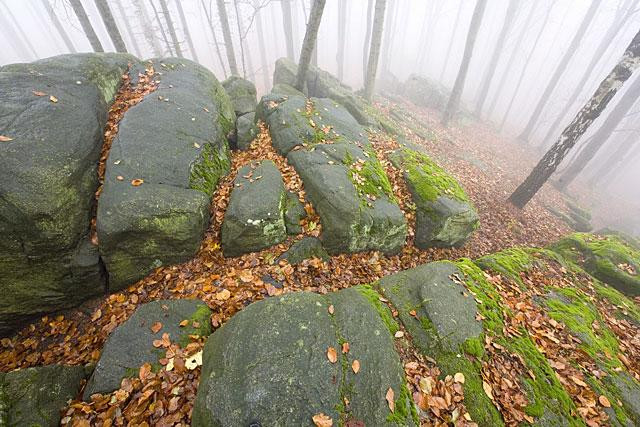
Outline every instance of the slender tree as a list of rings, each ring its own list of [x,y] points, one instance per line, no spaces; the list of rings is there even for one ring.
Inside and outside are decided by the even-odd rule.
[[[261,70],[263,78],[264,90],[266,91],[270,84],[270,80],[269,69],[267,61],[266,51],[264,41],[263,21],[262,20],[263,14],[260,8],[258,0],[254,0],[254,7],[257,11],[256,20],[256,25],[260,55]]]
[[[479,117],[482,113],[482,109],[492,82],[493,78],[496,73],[496,67],[504,49],[504,42],[514,22],[514,19],[520,0],[510,0],[502,27],[495,45],[493,51],[491,58],[486,68],[481,82],[476,104],[475,109],[475,115]]]
[[[162,24],[162,19],[161,21],[160,15],[153,1],[154,0],[149,0],[149,2],[153,10],[159,29],[167,50],[170,56],[173,56],[173,50],[170,43],[166,33]]]
[[[294,50],[293,35],[292,10],[290,0],[280,0],[281,5],[286,46],[287,58],[295,62]]]
[[[77,51],[57,16],[53,8],[49,2],[49,0],[40,0],[56,30],[62,39],[69,52],[76,53]]]
[[[133,31],[126,13],[121,0],[115,0],[116,7],[118,8],[118,12],[120,15],[124,23],[127,34],[130,41],[134,48],[134,51],[139,58],[141,56],[141,52],[138,44],[137,39]]]
[[[198,56],[192,40],[191,35],[187,21],[184,12],[181,1],[179,0],[175,2],[178,12],[183,31],[183,32],[192,55],[192,57],[195,62],[199,62]]]
[[[163,16],[166,23],[169,34],[171,38],[174,50],[176,52],[176,56],[182,58],[183,56],[179,40],[178,40],[176,32],[170,12],[168,8],[166,0],[159,0],[161,7]]]
[[[342,81],[344,76],[344,57],[345,53],[346,33],[346,24],[347,4],[347,0],[338,0],[338,35],[337,44],[338,42],[336,59],[337,65],[337,76],[340,81]]]
[[[439,80],[442,82],[445,73],[451,56],[451,52],[454,40],[460,23],[460,19],[462,14],[462,10],[464,9],[464,0],[460,0],[455,19],[454,24],[454,28],[453,26],[451,37],[450,35],[448,46],[445,53],[446,57],[441,71]]]
[[[469,66],[472,56],[476,39],[481,25],[485,9],[487,4],[487,0],[477,0],[472,17],[467,35],[463,56],[459,71],[442,117],[442,124],[446,126],[456,113],[457,113]]]
[[[380,71],[383,76],[387,75],[389,70],[389,61],[391,46],[393,43],[393,36],[396,31],[397,14],[398,6],[397,1],[391,0],[387,0],[389,7],[387,8],[385,22],[386,31],[383,31],[383,38],[381,48],[381,58]]]
[[[235,55],[231,34],[230,28],[225,5],[224,0],[216,0],[219,16],[220,18],[227,57],[229,64],[230,71],[232,75],[239,75]]]
[[[570,44],[548,83],[533,112],[525,128],[519,137],[522,141],[527,141],[539,119],[542,111],[546,105],[553,91],[556,87],[569,62],[576,52],[595,14],[601,3],[601,0],[592,0],[591,4]]]
[[[369,57],[367,65],[367,69],[366,78],[364,86],[364,98],[370,102],[372,99],[374,90],[380,52],[383,28],[386,4],[386,0],[376,0],[370,47],[369,52]]]
[[[207,10],[206,4],[205,6],[204,0],[201,0],[201,4],[208,22],[211,33],[213,38],[214,44],[219,62],[224,74],[225,78],[228,76],[227,71],[223,60],[222,55],[217,38],[214,26],[213,25],[212,13],[211,8]]]
[[[104,51],[100,41],[92,25],[80,0],[69,0],[72,8],[83,29],[84,32],[91,45],[94,52],[102,52]]]
[[[242,17],[239,8],[238,4],[238,0],[233,0],[234,10],[235,11],[238,36],[240,51],[241,61],[243,73],[243,77],[246,78],[247,76],[247,72],[245,62],[245,57],[244,40],[245,38],[243,34],[242,23]]]
[[[321,22],[322,15],[326,0],[314,0],[307,25],[300,56],[295,86],[298,90],[303,91],[307,73],[317,37],[318,30]]]
[[[603,111],[622,85],[629,79],[632,74],[640,65],[640,30],[628,46],[619,62],[602,82],[593,95],[563,132],[555,143],[543,157],[523,183],[518,187],[510,197],[509,202],[522,209],[555,171],[566,155]]]
[[[127,53],[126,47],[111,11],[111,10],[106,0],[94,0],[96,6],[104,24],[108,34],[117,52]]]
[[[7,29],[5,35],[10,44],[12,48],[19,57],[29,60],[31,60],[38,57],[34,50],[31,57],[28,53],[28,50],[26,46],[19,36],[18,31],[12,20],[6,15],[4,13],[0,13],[0,27]],[[6,8],[6,4],[2,4],[5,8]]]
[[[144,36],[148,44],[153,52],[154,56],[158,57],[162,56],[162,52],[160,47],[154,35],[155,33],[145,5],[144,4],[143,0],[134,0],[134,4],[139,23],[142,28]]]
[[[363,81],[366,81],[369,50],[371,37],[372,23],[372,17],[374,2],[374,0],[368,0],[368,3],[366,19],[366,31],[364,44],[363,49]]]

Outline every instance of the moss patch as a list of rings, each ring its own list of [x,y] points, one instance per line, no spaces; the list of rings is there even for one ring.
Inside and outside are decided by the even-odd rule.
[[[230,154],[226,143],[220,149],[211,144],[205,144],[201,152],[200,159],[192,168],[190,178],[190,188],[201,191],[211,197],[215,189],[220,178],[228,173],[230,169]]]
[[[378,313],[389,331],[392,336],[399,330],[399,326],[393,317],[389,308],[380,301],[381,295],[369,285],[360,285],[355,288],[368,300]]]
[[[366,202],[368,197],[373,199],[385,196],[395,203],[397,202],[390,182],[374,150],[366,147],[365,152],[366,159],[355,161],[352,156],[347,150],[343,163],[348,167],[348,174],[358,193],[362,199]]]

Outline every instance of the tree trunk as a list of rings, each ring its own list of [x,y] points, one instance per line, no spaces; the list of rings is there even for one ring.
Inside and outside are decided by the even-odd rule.
[[[346,36],[346,24],[347,4],[347,0],[338,0],[338,37],[337,44],[338,42],[336,59],[337,63],[337,76],[340,81],[342,81],[344,77],[344,60]]]
[[[473,52],[475,41],[480,28],[485,8],[487,4],[487,0],[477,0],[470,24],[467,36],[461,65],[442,118],[442,124],[446,126],[456,113],[457,113],[469,66]]]
[[[307,73],[313,50],[316,42],[318,30],[321,22],[322,15],[326,0],[314,0],[311,10],[304,38],[299,61],[295,87],[300,91],[303,91]]]
[[[554,172],[566,155],[590,126],[600,115],[625,81],[627,81],[634,71],[640,64],[640,32],[638,32],[625,51],[620,61],[603,81],[593,95],[563,132],[556,142],[544,156],[525,180],[514,192],[509,199],[511,203],[520,208],[524,207]]]
[[[134,47],[134,51],[138,57],[141,57],[141,52],[138,44],[137,39],[132,29],[127,16],[121,0],[116,0],[115,2],[119,13],[125,26],[125,29],[127,32],[128,37]]]
[[[293,37],[292,18],[292,12],[291,7],[290,0],[281,0],[281,5],[286,46],[287,58],[295,62],[294,49]]]
[[[592,0],[591,4],[578,29],[555,71],[548,83],[533,112],[524,130],[518,138],[526,142],[529,139],[530,135],[539,119],[541,113],[558,83],[568,64],[576,52],[595,14],[601,3],[601,0]]]
[[[183,58],[183,56],[179,41],[172,21],[170,12],[167,5],[166,0],[159,0],[161,7],[163,16],[167,26],[168,31],[172,41],[173,47],[177,57]]]
[[[446,56],[443,67],[441,70],[439,81],[443,82],[443,78],[447,68],[449,61],[451,57],[451,51],[460,22],[461,15],[464,8],[464,1],[460,0],[453,27],[451,36],[449,40],[448,46],[446,52]]]
[[[94,52],[105,52],[98,37],[94,30],[92,25],[80,0],[70,0],[71,6],[82,27],[85,34],[91,45]]]
[[[263,29],[262,12],[258,9],[256,19],[256,25],[257,31],[261,65],[263,80],[264,88],[265,93],[270,86],[270,76],[266,53],[265,45],[264,40],[264,33]],[[259,9],[259,0],[254,0],[254,7]]]
[[[62,39],[69,52],[76,53],[77,51],[74,46],[57,16],[54,10],[50,4],[48,0],[41,0],[42,3],[48,15],[56,30]]]
[[[225,48],[229,65],[230,71],[232,75],[239,75],[232,40],[230,28],[229,24],[225,5],[224,0],[216,0],[217,6],[222,28],[223,36],[225,43]]]
[[[244,37],[242,27],[242,19],[241,14],[239,10],[238,4],[238,0],[233,0],[234,10],[236,17],[236,21],[239,40],[239,44],[241,56],[241,63],[243,72],[243,76],[246,80],[247,76],[247,72],[245,63],[244,42]]]
[[[374,0],[368,0],[367,14],[366,23],[366,29],[365,40],[363,50],[363,82],[366,81],[368,61],[370,42],[371,38],[372,22],[372,15],[374,3]]]
[[[598,63],[603,57],[608,47],[611,46],[614,39],[624,26],[626,22],[636,11],[633,10],[633,3],[638,0],[625,0],[625,2],[617,11],[613,21],[594,52],[590,62],[584,70],[581,80],[578,82],[563,109],[561,113],[557,115],[555,120],[549,128],[543,140],[544,141],[550,140],[563,119],[569,112],[577,100],[580,93],[584,90],[588,80],[593,74],[595,68]]]
[[[96,6],[104,24],[108,34],[117,52],[127,53],[126,45],[123,40],[109,6],[106,0],[94,0]]]
[[[389,0],[389,7],[387,10],[387,16],[385,20],[387,30],[383,32],[383,36],[381,58],[381,74],[384,76],[388,74],[389,66],[389,58],[391,46],[393,42],[393,36],[395,32],[398,5],[396,1],[393,0]]]
[[[373,96],[381,44],[386,3],[386,0],[376,0],[373,24],[372,30],[371,43],[369,51],[369,58],[367,64],[367,69],[366,78],[364,86],[364,98],[369,101],[371,101]]]
[[[201,4],[207,19],[212,35],[218,58],[225,77],[227,79],[227,71],[225,66],[217,39],[214,26],[213,25],[212,15],[211,10],[207,10],[204,0],[201,0]]]
[[[546,12],[545,17],[534,42],[531,48],[528,53],[523,67],[519,75],[518,81],[515,88],[500,125],[500,129],[503,128],[509,115],[514,102],[516,98],[525,76],[529,66],[530,61],[537,47],[541,37],[544,32],[550,16],[551,12],[553,8],[553,4],[549,7],[548,7]]]
[[[143,0],[134,0],[134,4],[136,8],[136,13],[141,26],[143,31],[144,36],[148,44],[151,48],[153,52],[154,56],[158,57],[162,56],[162,52],[160,47],[154,35],[153,27],[146,8],[144,4]]]
[[[179,16],[185,37],[189,46],[189,48],[192,54],[192,57],[195,62],[199,62],[196,50],[193,43],[189,29],[189,26],[186,19],[182,5],[180,0],[176,1],[176,6],[178,10]]]
[[[174,56],[173,51],[171,45],[164,29],[160,15],[153,1],[154,0],[149,0],[149,2],[154,12],[155,17],[158,23],[159,29],[162,37],[165,43],[166,48],[169,53],[170,56]]]
[[[481,115],[483,106],[489,91],[493,78],[496,73],[496,68],[504,47],[505,40],[513,24],[514,19],[520,0],[510,0],[502,27],[495,45],[493,51],[491,58],[488,65],[485,70],[478,95],[475,110],[475,115],[479,118]]]

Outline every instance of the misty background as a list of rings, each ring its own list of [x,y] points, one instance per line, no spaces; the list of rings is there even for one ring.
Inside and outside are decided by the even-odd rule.
[[[525,140],[538,158],[550,146],[618,60],[640,25],[640,0],[601,0],[577,47],[570,45],[593,3],[589,0],[517,0],[510,6],[509,0],[491,0],[487,7],[475,46],[462,100],[471,113],[477,105],[484,74],[491,71],[494,76],[477,118],[491,123],[505,138]],[[378,73],[378,89],[385,88],[384,82],[404,81],[412,74],[422,75],[450,89],[458,71],[475,0],[387,0],[382,49]],[[207,67],[221,80],[230,75],[218,10],[214,0],[165,0],[170,24],[159,0],[108,0],[111,11],[129,52],[140,58],[176,55],[176,48],[170,36],[170,25],[174,27],[181,53]],[[226,0],[226,6],[239,73],[255,83],[260,96],[270,90],[275,60],[292,54],[287,48],[284,7],[291,8],[291,34],[293,59],[297,61],[312,0]],[[64,53],[93,51],[69,0],[0,0],[0,65],[30,61]],[[640,184],[640,144],[638,138],[640,127],[640,102],[636,102],[607,136],[605,145],[579,175],[577,184],[596,190],[602,199],[598,208],[606,213],[608,201],[618,200],[636,211],[625,213],[639,218]],[[372,0],[327,0],[317,40],[317,66],[330,72],[355,89],[361,89],[367,54],[367,29],[373,14]],[[80,0],[105,51],[115,50],[93,0]],[[529,123],[534,110],[548,83],[571,48],[573,54],[535,123]],[[568,163],[598,130],[616,104],[632,87],[638,76],[633,76],[569,156]],[[507,19],[510,23],[500,46],[501,53],[494,70],[487,69]],[[343,36],[338,29],[342,19],[347,29]],[[610,163],[609,158],[616,152],[622,153]],[[529,124],[530,131],[525,139],[521,137]],[[597,48],[607,39],[603,52]],[[619,148],[623,145],[630,148],[623,153]]]

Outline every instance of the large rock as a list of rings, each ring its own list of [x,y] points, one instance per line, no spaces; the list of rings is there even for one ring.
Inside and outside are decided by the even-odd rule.
[[[108,106],[121,83],[121,77],[135,57],[119,54],[79,54],[54,57],[28,64],[7,65],[0,70],[0,134],[13,139],[0,144],[0,273],[0,334],[4,334],[36,315],[76,305],[86,299],[103,293],[105,280],[100,266],[98,252],[88,239],[94,196],[98,183],[97,170]]]
[[[438,110],[443,110],[449,97],[449,90],[439,83],[422,76],[411,74],[402,86],[402,95],[417,105]]]
[[[290,248],[279,257],[278,261],[285,260],[290,264],[295,265],[300,263],[307,259],[316,258],[320,259],[323,261],[328,261],[330,257],[324,249],[320,240],[314,237],[309,237],[307,236],[292,244]]]
[[[85,377],[85,369],[81,366],[48,365],[40,367],[21,369],[6,373],[0,373],[0,424],[11,426],[24,426],[55,427],[60,425],[61,418],[60,413],[66,407],[69,400],[75,399],[80,391],[81,382]]]
[[[97,224],[100,251],[108,271],[110,290],[118,290],[140,279],[159,266],[183,262],[192,257],[197,251],[209,222],[209,203],[218,181],[229,169],[227,136],[232,133],[235,116],[228,97],[214,75],[203,67],[185,59],[167,58],[154,60],[159,87],[141,102],[128,110],[121,122],[107,161],[104,188],[98,205]],[[143,179],[142,185],[134,186],[130,183],[135,179]]]
[[[418,248],[462,246],[479,225],[478,216],[473,205],[458,182],[450,175],[424,154],[407,148],[401,148],[390,155],[393,165],[403,170],[403,175],[416,206],[416,219],[415,244]]]
[[[237,256],[245,253],[257,251],[274,245],[284,240],[287,235],[284,216],[285,212],[287,196],[281,174],[273,162],[268,159],[258,164],[245,165],[239,170],[235,180],[228,207],[225,213],[221,234],[222,238],[222,249],[225,256]]]
[[[230,98],[236,115],[240,116],[255,111],[257,100],[257,92],[254,84],[250,81],[237,76],[232,76],[221,83]]]
[[[99,360],[85,388],[83,396],[86,401],[94,394],[99,393],[103,394],[112,392],[120,387],[122,379],[128,376],[137,376],[140,367],[146,363],[151,364],[153,369],[160,369],[159,359],[165,357],[165,351],[154,347],[153,340],[160,340],[165,333],[169,335],[170,341],[184,347],[190,342],[189,335],[208,336],[211,332],[211,325],[210,320],[211,310],[200,300],[181,299],[183,300],[159,300],[141,305],[127,321],[112,332],[104,346]],[[154,333],[151,327],[157,322],[161,323],[161,328]],[[184,327],[179,326],[184,320],[188,320],[188,325]]]
[[[403,369],[393,343],[393,337],[379,313],[382,309],[374,291],[363,288],[352,288],[324,296],[310,293],[294,293],[254,303],[236,315],[210,337],[204,349],[202,374],[192,420],[194,426],[245,426],[253,424],[267,426],[291,426],[312,425],[312,417],[321,412],[331,417],[335,426],[339,423],[378,426],[414,424],[410,409],[412,403],[404,384]],[[384,396],[390,386],[396,397],[395,414],[390,412]],[[337,351],[337,363],[331,363],[326,356],[330,347]],[[350,367],[354,360],[360,361],[360,370],[356,375]],[[341,353],[342,342],[349,342],[349,353]],[[329,305],[334,305],[334,315],[329,314]]]
[[[252,141],[256,137],[258,133],[258,129],[255,123],[255,113],[251,112],[238,117],[236,121],[236,145],[238,149],[243,150],[248,150]]]

